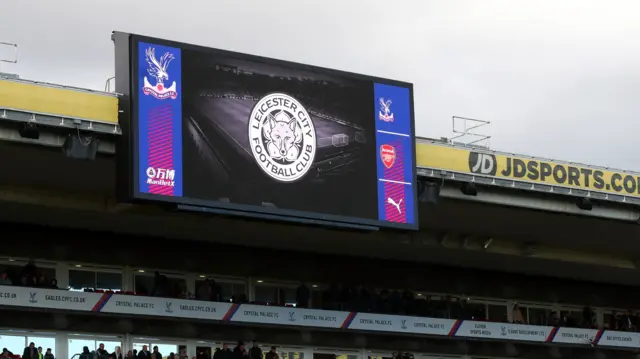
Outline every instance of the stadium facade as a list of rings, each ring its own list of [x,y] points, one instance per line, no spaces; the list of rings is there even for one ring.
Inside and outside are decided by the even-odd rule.
[[[640,349],[637,315],[638,218],[639,174],[579,164],[492,151],[485,148],[454,145],[444,140],[418,138],[415,142],[419,231],[393,229],[374,231],[252,219],[232,213],[214,214],[179,211],[162,203],[122,203],[117,198],[122,179],[116,171],[123,130],[119,117],[123,96],[5,77],[0,80],[0,132],[3,169],[0,173],[0,214],[8,243],[0,253],[6,276],[0,295],[0,344],[18,354],[30,342],[52,348],[58,357],[71,357],[87,346],[93,351],[103,342],[111,352],[116,345],[127,351],[157,345],[165,358],[169,353],[205,359],[225,344],[256,341],[265,353],[274,345],[282,358],[332,358],[357,359],[391,357],[395,351],[423,358],[602,358],[629,357]],[[304,73],[293,76],[281,73],[261,82],[258,68],[235,63],[208,63],[219,87],[196,90],[183,131],[190,135],[192,155],[215,159],[212,172],[219,181],[216,188],[232,187],[227,178],[244,173],[241,165],[251,151],[235,146],[234,124],[201,121],[205,118],[221,119],[220,111],[250,112],[242,101],[259,101],[265,90],[239,92],[232,79],[251,76],[250,84],[286,83],[287,88],[330,87],[331,77],[311,81]],[[328,183],[348,172],[348,165],[365,151],[361,124],[337,107],[315,105],[306,110],[324,124],[316,133],[324,148],[316,153],[322,164],[314,168]],[[197,196],[223,197],[203,186]],[[365,213],[343,207],[346,217]],[[273,195],[270,205],[286,203]],[[336,102],[329,98],[320,105]]]

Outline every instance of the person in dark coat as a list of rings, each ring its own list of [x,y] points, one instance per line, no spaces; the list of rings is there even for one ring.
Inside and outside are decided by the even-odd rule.
[[[213,359],[231,359],[233,358],[233,354],[229,347],[228,348],[228,344],[224,343],[222,347],[222,349],[218,348],[216,350],[214,353]]]
[[[23,353],[22,358],[27,359],[38,359],[39,356],[36,348],[34,343],[32,342],[31,342],[28,347],[25,348]]]
[[[54,354],[53,356],[52,350],[51,348],[47,348],[46,353],[44,355],[44,359],[55,359]]]
[[[233,353],[233,359],[249,359],[248,357],[248,353],[245,348],[244,343],[245,342],[239,341],[236,347],[234,348]]]
[[[249,355],[250,359],[264,359],[263,357],[263,353],[261,349],[258,345],[254,339],[251,349],[249,351]]]
[[[152,354],[148,351],[148,347],[147,345],[143,345],[143,349],[138,352],[137,357],[139,359],[150,359],[151,356],[149,355]]]
[[[123,359],[123,354],[120,346],[116,346],[114,351],[111,356],[115,359]]]
[[[89,349],[86,345],[85,347],[84,345],[83,350],[80,356],[80,359],[93,359],[93,356],[89,350]]]
[[[108,351],[105,348],[103,343],[100,343],[98,348],[95,353],[103,359],[107,359],[107,358],[109,355]]]
[[[272,346],[269,352],[265,354],[265,359],[279,359],[279,355],[277,354],[276,347],[274,346]]]

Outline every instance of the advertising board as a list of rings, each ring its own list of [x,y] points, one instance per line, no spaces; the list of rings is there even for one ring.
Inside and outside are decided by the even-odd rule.
[[[413,91],[412,84],[242,54],[126,34],[117,33],[123,41],[116,40],[116,57],[128,50],[128,67],[116,66],[116,91],[128,94],[130,101],[121,110],[122,133],[129,138],[126,165],[119,168],[131,182],[130,198],[266,215],[404,229],[417,229],[417,217]]]
[[[488,340],[536,343],[548,343],[577,346],[593,346],[640,349],[640,333],[595,329],[528,325],[492,322],[380,314],[245,304],[235,304],[228,302],[216,302],[107,293],[88,293],[49,289],[6,286],[0,286],[0,307],[41,309],[76,312],[106,313],[112,315],[177,318],[249,325],[268,325],[275,326],[392,333],[406,335],[442,337],[465,339]]]
[[[434,169],[479,176],[560,187],[636,198],[640,198],[640,174],[569,163],[501,153],[479,148],[475,149],[455,147],[447,144],[419,143],[417,149],[418,167]]]

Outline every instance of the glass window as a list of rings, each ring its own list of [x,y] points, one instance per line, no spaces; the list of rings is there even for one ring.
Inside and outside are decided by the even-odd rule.
[[[142,350],[144,345],[146,345],[148,348],[148,350],[151,350],[150,343],[140,343],[138,342],[133,344],[133,350],[137,350],[139,353]]]
[[[236,301],[241,301],[243,296],[246,297],[246,287],[244,283],[235,283],[216,281],[216,284],[220,293],[221,301],[231,301],[234,296],[236,297]],[[196,291],[205,283],[205,279],[196,280]],[[198,291],[194,294],[198,297]]]
[[[550,309],[542,308],[534,308],[530,307],[528,310],[528,323],[532,325],[547,325],[549,317],[550,317],[551,311]],[[548,324],[551,325],[551,323]]]
[[[589,327],[591,326],[591,323],[583,323],[583,314],[581,310],[573,310],[565,311],[561,312],[566,319],[566,325],[570,327],[574,327],[586,325]]]
[[[24,266],[8,265],[0,265],[0,270],[7,273],[9,278],[12,282],[12,283],[16,285],[20,283],[22,268],[23,270]]]
[[[507,305],[501,305],[489,304],[488,307],[488,320],[494,322],[506,322],[508,321],[507,310]],[[524,317],[524,312],[523,315]]]
[[[0,336],[0,348],[6,348],[10,351],[15,355],[22,355],[25,347],[27,346],[26,337],[24,336],[6,336],[2,335],[4,336]]]
[[[116,352],[115,351],[116,346],[122,347],[122,343],[119,341],[106,341],[96,340],[96,344],[95,347],[97,348],[100,344],[104,344],[104,348],[110,353]],[[126,352],[122,354],[126,354]]]
[[[143,295],[150,295],[153,289],[154,281],[153,276],[141,274],[136,274],[134,278],[135,282],[135,293]]]
[[[223,301],[231,301],[235,296],[236,300],[241,302],[244,297],[246,300],[246,285],[243,283],[218,282],[220,287],[221,295]]]
[[[96,280],[96,273],[92,271],[74,270],[69,270],[69,289],[75,291],[83,291],[86,289],[91,289],[95,288]]]
[[[51,349],[54,355],[54,357],[56,352],[55,339],[54,337],[41,337],[29,336],[31,337],[27,337],[27,342],[31,343],[31,342],[35,343],[36,348],[39,347],[43,347],[42,352],[45,353],[47,349]]]
[[[258,284],[255,288],[255,302],[278,304],[286,304],[296,306],[296,288],[288,287],[284,286],[270,285],[262,285]]]
[[[605,329],[614,330],[618,330],[618,318],[615,317],[621,313],[614,311],[604,311],[603,314],[603,325]]]
[[[95,350],[96,345],[95,340],[83,339],[68,339],[68,355],[70,359],[72,357],[76,354],[81,354],[83,351],[83,347],[87,346],[89,348],[89,352]]]
[[[20,284],[24,266],[20,265],[0,265],[0,271],[4,272],[6,271],[9,277],[13,284]],[[50,283],[51,279],[55,279],[55,268],[37,267],[36,272],[38,277],[43,276],[46,283]]]
[[[102,290],[120,291],[122,286],[122,273],[96,272],[96,288]]]
[[[467,317],[469,317],[474,320],[486,320],[486,304],[472,300],[468,300],[466,304],[466,313]]]
[[[121,289],[122,275],[121,273],[116,273],[82,270],[69,270],[69,289],[75,291],[83,291],[86,289],[110,290],[117,291]]]
[[[167,283],[166,294],[159,291],[158,296],[177,297],[186,297],[186,281],[184,278],[166,277]],[[144,295],[150,295],[154,294],[155,279],[153,275],[143,274],[136,274],[134,278],[135,280],[135,292]]]
[[[174,353],[174,354],[178,352],[178,346],[174,344],[153,343],[151,343],[150,350],[151,351],[153,351],[153,346],[158,346],[158,351],[162,354],[162,358],[166,358],[171,354],[169,353]],[[155,358],[158,359],[160,358]]]
[[[272,286],[264,285],[255,285],[255,301],[259,303],[277,303],[277,288]]]
[[[285,304],[289,305],[296,306],[296,288],[288,287],[284,287],[286,288],[281,288],[280,295],[281,296],[280,301]]]
[[[280,351],[280,358],[283,359],[304,359],[304,352],[290,351]],[[340,357],[336,356],[336,359]],[[351,358],[350,358],[348,359],[353,359]]]

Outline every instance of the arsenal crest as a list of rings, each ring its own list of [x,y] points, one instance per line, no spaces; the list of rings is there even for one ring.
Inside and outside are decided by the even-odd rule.
[[[395,149],[392,145],[386,144],[384,144],[380,146],[380,155],[382,162],[386,168],[390,168],[394,165],[396,158],[396,153]]]

